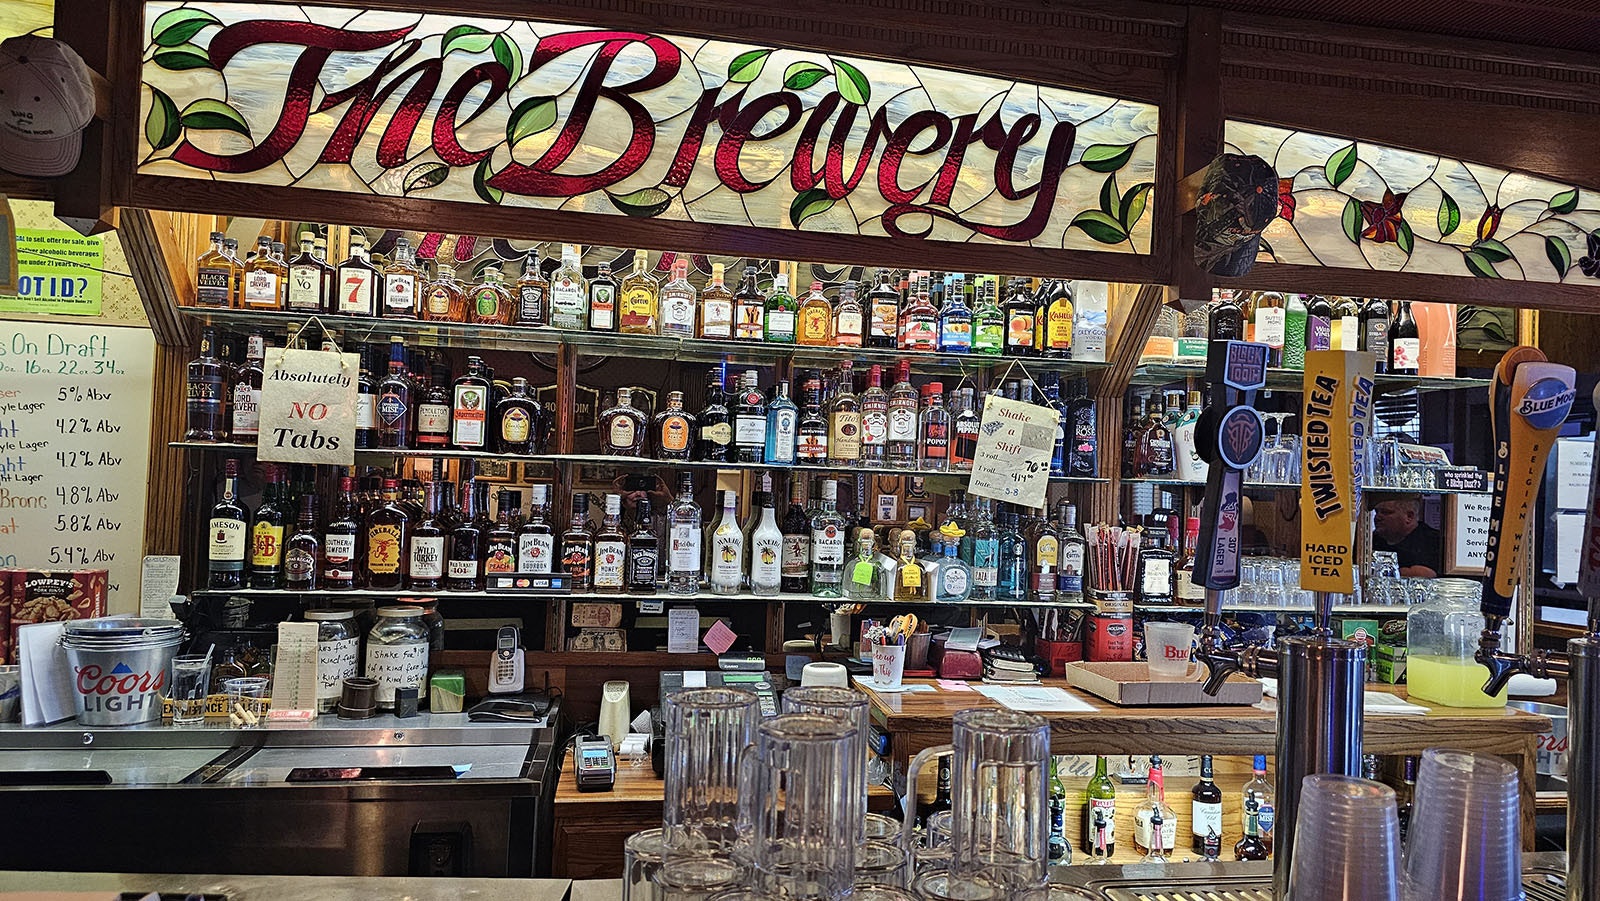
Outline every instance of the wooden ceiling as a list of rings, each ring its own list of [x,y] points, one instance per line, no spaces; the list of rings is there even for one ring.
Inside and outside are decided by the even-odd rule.
[[[1282,16],[1516,44],[1600,53],[1600,5],[1592,0],[1189,0],[1189,4],[1245,13]]]

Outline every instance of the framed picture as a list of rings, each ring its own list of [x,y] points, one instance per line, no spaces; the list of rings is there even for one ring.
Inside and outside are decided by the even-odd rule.
[[[511,460],[499,460],[491,458],[479,458],[476,463],[476,476],[480,481],[503,484],[509,484],[516,481],[518,470],[518,462]]]

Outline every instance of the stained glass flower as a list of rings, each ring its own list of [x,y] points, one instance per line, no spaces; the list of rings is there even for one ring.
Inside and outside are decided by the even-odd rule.
[[[1580,269],[1585,276],[1593,278],[1600,278],[1600,229],[1586,234],[1587,244],[1587,254],[1579,259],[1578,264]]]
[[[1296,207],[1296,202],[1293,192],[1293,178],[1280,178],[1278,189],[1279,208],[1278,216],[1286,221],[1293,221]]]
[[[1499,226],[1503,212],[1501,207],[1491,204],[1486,209],[1478,225],[1478,241],[1488,240],[1493,237]]]
[[[1401,223],[1401,209],[1407,194],[1403,193],[1397,195],[1386,189],[1382,202],[1360,201],[1361,214],[1367,226],[1361,236],[1376,243],[1394,242],[1398,240]]]

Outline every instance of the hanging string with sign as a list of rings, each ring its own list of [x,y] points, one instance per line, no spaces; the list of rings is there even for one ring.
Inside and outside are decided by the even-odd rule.
[[[260,426],[258,458],[263,461],[353,466],[359,356],[341,352],[331,332],[314,315],[289,336],[285,347],[268,349],[264,357],[262,390],[259,404]],[[314,324],[322,333],[328,350],[310,351],[294,347],[306,328]]]

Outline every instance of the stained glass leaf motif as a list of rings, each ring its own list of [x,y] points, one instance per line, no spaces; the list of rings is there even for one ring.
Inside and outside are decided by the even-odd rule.
[[[761,73],[767,60],[773,51],[769,49],[758,49],[745,52],[737,56],[730,62],[728,70],[728,82],[742,84],[753,82]]]
[[[1545,236],[1544,241],[1546,255],[1552,266],[1558,279],[1564,278],[1572,266],[1572,259],[1570,249],[1562,238],[1554,236]]]
[[[1437,224],[1441,237],[1447,237],[1456,231],[1460,223],[1460,210],[1458,205],[1448,193],[1441,191],[1441,200],[1437,215]]]
[[[1352,175],[1358,158],[1356,145],[1352,143],[1332,154],[1325,164],[1324,171],[1328,181],[1333,187],[1338,187]]]
[[[506,69],[509,74],[508,84],[515,84],[521,77],[523,63],[521,49],[503,34],[496,34],[491,43],[490,48],[495,59]]]
[[[184,44],[205,28],[212,25],[220,26],[221,22],[208,12],[191,7],[185,7],[169,11],[158,17],[151,27],[152,40],[155,45],[162,47],[174,47]]]
[[[1414,234],[1410,225],[1403,218],[1398,222],[1397,229],[1396,243],[1403,252],[1408,255],[1412,253],[1414,246]]]
[[[1463,255],[1465,265],[1474,276],[1485,278],[1501,278],[1492,263],[1482,254],[1477,251],[1465,251]]]
[[[1131,232],[1132,228],[1139,220],[1145,210],[1150,192],[1153,188],[1153,183],[1146,182],[1137,184],[1123,194],[1120,205],[1121,211],[1119,218],[1125,232]]]
[[[153,57],[153,61],[162,68],[172,71],[179,71],[212,67],[206,51],[193,44],[181,43],[174,47],[157,51]]]
[[[791,64],[785,72],[784,81],[785,87],[791,90],[804,90],[811,87],[828,75],[827,70],[814,62],[804,61]]]
[[[176,106],[169,96],[160,90],[152,88],[152,103],[145,125],[145,136],[154,151],[164,149],[177,141],[181,133],[181,122]]]
[[[415,166],[407,174],[403,182],[403,192],[409,194],[414,191],[434,187],[444,182],[449,172],[449,167],[442,162],[427,162]]]
[[[547,130],[555,124],[558,114],[557,101],[554,96],[538,96],[529,98],[519,103],[507,120],[507,142],[513,147],[523,139]]]
[[[1127,239],[1127,235],[1120,222],[1115,218],[1101,211],[1090,210],[1079,213],[1072,221],[1069,227],[1078,227],[1095,241],[1106,244],[1117,244]]]
[[[656,186],[638,190],[625,195],[608,194],[609,199],[616,208],[627,215],[644,218],[654,217],[665,211],[671,204],[673,196]]]
[[[1342,224],[1345,235],[1353,243],[1359,243],[1361,234],[1363,219],[1359,202],[1354,198],[1349,198],[1342,212]]]
[[[469,53],[480,53],[490,48],[495,36],[479,27],[470,25],[459,25],[452,28],[445,33],[442,44],[442,54],[448,54],[456,49]]]
[[[832,208],[834,202],[825,188],[812,188],[798,194],[790,205],[790,221],[795,228],[799,228],[802,223],[813,216],[819,215]]]
[[[1552,213],[1561,214],[1571,213],[1577,206],[1579,199],[1579,189],[1571,189],[1560,193],[1551,198],[1549,202],[1549,208]]]
[[[835,60],[835,80],[841,96],[848,102],[859,105],[867,105],[871,95],[871,85],[865,75],[855,66],[842,60]]]
[[[486,183],[494,174],[491,170],[492,156],[486,156],[479,164],[474,172],[473,185],[476,194],[484,201],[491,204],[500,204],[503,199],[503,191]]]
[[[1099,173],[1115,172],[1123,167],[1131,157],[1134,151],[1134,144],[1119,145],[1095,144],[1085,149],[1080,159],[1080,163],[1091,171]]]
[[[249,137],[250,131],[242,116],[232,107],[221,101],[207,98],[193,102],[183,110],[180,119],[183,126],[187,128],[227,130]]]
[[[1499,241],[1491,238],[1479,241],[1474,244],[1473,250],[1492,263],[1499,263],[1510,259],[1514,256],[1508,247]]]
[[[1115,173],[1105,179],[1100,194],[1099,202],[1101,211],[1113,220],[1120,222],[1122,218],[1121,213],[1121,198],[1117,190]]]

